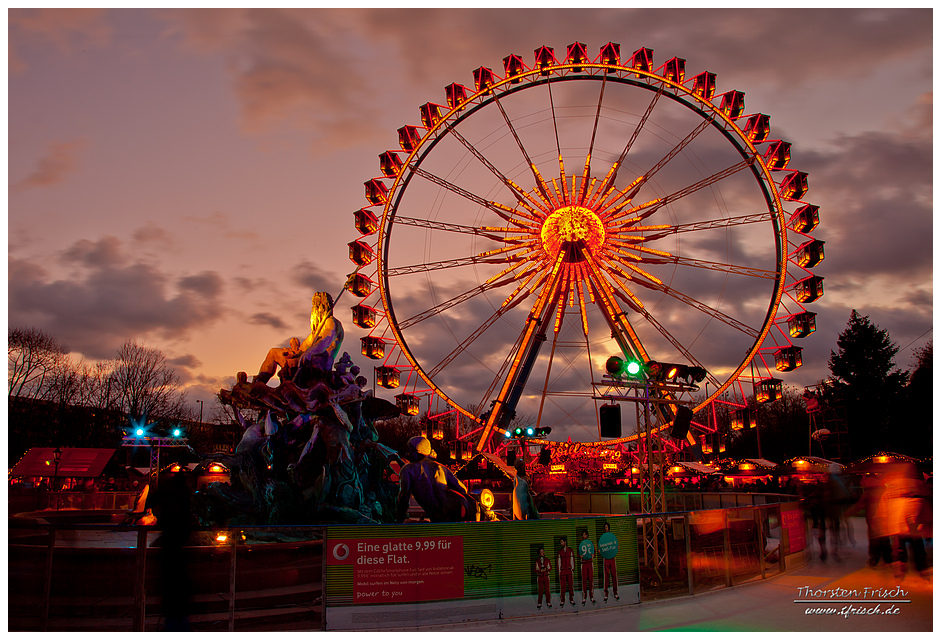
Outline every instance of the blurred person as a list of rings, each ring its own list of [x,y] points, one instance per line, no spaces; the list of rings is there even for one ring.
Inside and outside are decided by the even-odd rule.
[[[911,547],[912,557],[916,570],[924,578],[928,567],[926,550],[924,544],[924,536],[928,532],[923,506],[930,497],[930,492],[926,484],[920,477],[912,463],[897,466],[886,475],[884,492],[882,500],[885,506],[887,530],[887,534],[896,537],[897,542],[895,572],[898,578],[904,577],[908,567],[908,548]]]
[[[886,511],[883,502],[885,487],[884,481],[875,475],[868,475],[861,480],[862,494],[858,501],[846,510],[845,515],[851,516],[862,511],[867,525],[868,542],[869,566],[875,568],[881,559],[886,565],[892,565],[892,557],[891,540],[887,533]]]

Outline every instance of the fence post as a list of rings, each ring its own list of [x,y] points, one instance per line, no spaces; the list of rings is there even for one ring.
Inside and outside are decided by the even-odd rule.
[[[762,516],[762,511],[760,506],[756,506],[754,511],[758,537],[758,543],[759,547],[757,556],[758,555],[761,577],[762,581],[766,578],[765,563],[765,540]]]
[[[56,534],[56,530],[54,526],[50,526],[48,533],[49,534],[45,570],[41,622],[41,631],[48,631],[48,623],[51,595],[52,571],[53,555],[55,544]]]
[[[693,581],[692,558],[690,532],[690,515],[688,512],[684,514],[684,524],[685,546],[687,573],[689,595],[694,595]]]
[[[723,537],[724,551],[725,567],[726,587],[732,587],[732,577],[731,573],[732,559],[729,524],[729,509],[723,509]]]
[[[235,614],[236,582],[236,569],[237,547],[237,540],[235,535],[229,530],[229,536],[232,542],[232,547],[230,563],[229,605],[228,618],[228,632],[234,632]]]
[[[137,580],[135,584],[135,598],[134,619],[133,626],[135,631],[141,632],[145,631],[146,615],[146,561],[147,539],[148,528],[144,526],[138,526],[137,531],[137,547],[135,556],[136,563]]]

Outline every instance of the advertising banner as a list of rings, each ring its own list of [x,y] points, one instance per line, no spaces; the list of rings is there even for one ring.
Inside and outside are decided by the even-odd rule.
[[[488,522],[328,527],[325,542],[325,621],[327,629],[383,629],[581,611],[639,602],[636,518],[631,516]]]

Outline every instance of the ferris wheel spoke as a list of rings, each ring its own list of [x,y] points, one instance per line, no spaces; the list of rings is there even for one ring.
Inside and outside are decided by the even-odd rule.
[[[400,322],[398,327],[405,329],[467,301],[489,290],[496,289],[505,286],[516,279],[510,276],[500,281],[488,284],[478,286],[437,305]]]
[[[764,224],[771,222],[775,217],[772,212],[768,211],[756,214],[750,214],[673,225],[650,225],[644,226],[618,225],[635,233],[644,232],[653,232],[643,237],[643,241],[652,241],[661,239],[674,234],[694,232],[732,227],[741,225]]]
[[[526,202],[528,195],[522,188],[506,176],[478,150],[475,146],[456,130],[453,126],[447,131],[453,136],[501,182],[508,188],[520,204],[529,207]]]
[[[610,193],[614,188],[614,183],[621,166],[633,145],[646,123],[663,93],[663,86],[654,93],[643,115],[634,129],[620,156],[610,169],[598,188],[588,205],[591,208],[594,204],[600,195],[601,201],[607,198]],[[636,182],[636,180],[626,189],[631,190]]]
[[[753,328],[738,320],[721,312],[694,298],[663,284],[657,284],[653,282],[645,282],[641,280],[634,280],[639,284],[648,288],[660,291],[730,326],[753,338],[757,339],[760,333],[757,329]]]
[[[655,165],[632,183],[628,188],[619,192],[609,201],[603,203],[601,208],[608,209],[613,207],[618,200],[626,198],[625,206],[629,202],[631,197],[638,192],[643,185],[647,182],[681,152],[712,123],[708,120],[704,120],[695,128]]]
[[[546,211],[556,208],[554,201],[549,192],[548,187],[535,164],[529,155],[524,146],[514,125],[505,110],[499,98],[494,94],[496,104],[506,124],[517,144],[533,175],[537,189],[544,199],[544,206]]]
[[[580,205],[584,204],[588,191],[591,161],[602,108],[607,78],[607,74],[603,75],[592,128],[592,132],[583,171],[581,187],[577,201]]]
[[[386,272],[389,277],[409,275],[462,267],[485,263],[500,263],[513,262],[514,266],[510,268],[516,268],[525,261],[524,260],[516,259],[512,256],[505,258],[488,258],[481,255],[475,255],[461,258],[397,267],[391,267],[387,268]]]
[[[510,307],[501,307],[481,324],[473,333],[466,338],[444,358],[428,372],[428,375],[433,378],[437,375],[472,344],[497,320],[508,311]]]
[[[645,259],[644,262],[653,263],[661,262],[666,263],[671,262],[679,265],[702,269],[712,270],[763,279],[773,280],[777,279],[778,275],[776,271],[772,270],[729,263],[724,263],[681,256],[675,256],[670,259]]]
[[[610,212],[604,220],[608,223],[637,213],[633,218],[623,221],[627,224],[645,219],[654,213],[662,207],[702,189],[710,186],[753,165],[758,160],[756,155],[743,160],[700,181],[675,192],[629,209],[622,209],[631,201],[627,201]]]
[[[696,357],[651,314],[644,309],[639,311],[647,321],[688,360],[690,364],[701,367],[705,369]],[[717,385],[718,381],[710,374],[707,373],[710,382]]]
[[[515,221],[512,214],[524,215],[532,220],[536,220],[537,218],[501,204],[487,200],[453,183],[416,166],[410,166],[413,173],[426,179],[482,207],[489,209],[508,222],[514,223]]]

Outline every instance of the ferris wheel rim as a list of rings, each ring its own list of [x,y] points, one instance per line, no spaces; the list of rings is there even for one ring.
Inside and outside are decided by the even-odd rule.
[[[744,159],[752,158],[750,169],[767,203],[774,232],[777,272],[772,299],[762,324],[760,338],[754,341],[746,357],[718,389],[710,393],[694,410],[698,411],[729,388],[759,352],[762,343],[773,325],[784,290],[787,271],[787,227],[784,208],[776,189],[774,180],[760,153],[735,123],[710,102],[693,93],[683,85],[672,83],[658,74],[622,66],[605,65],[586,62],[578,66],[594,69],[606,75],[585,73],[553,77],[552,72],[567,69],[573,65],[553,65],[544,70],[550,75],[542,79],[535,68],[520,76],[505,78],[488,89],[475,91],[462,105],[463,112],[455,108],[431,127],[404,163],[407,168],[396,177],[390,191],[391,196],[383,208],[377,254],[380,296],[388,318],[390,328],[401,350],[416,372],[433,391],[461,413],[474,420],[478,418],[456,401],[429,376],[413,352],[396,319],[388,272],[388,253],[396,216],[411,179],[416,176],[415,167],[419,167],[441,140],[447,138],[446,133],[477,112],[506,96],[556,82],[588,80],[611,81],[653,91],[659,90],[650,83],[668,84],[678,93],[666,92],[660,87],[660,92],[705,119],[728,140]],[[644,75],[649,82],[643,82],[626,77],[612,77],[607,74],[615,70],[625,74]],[[516,81],[521,83],[498,94],[500,86]],[[489,98],[473,103],[485,94],[492,94]]]

